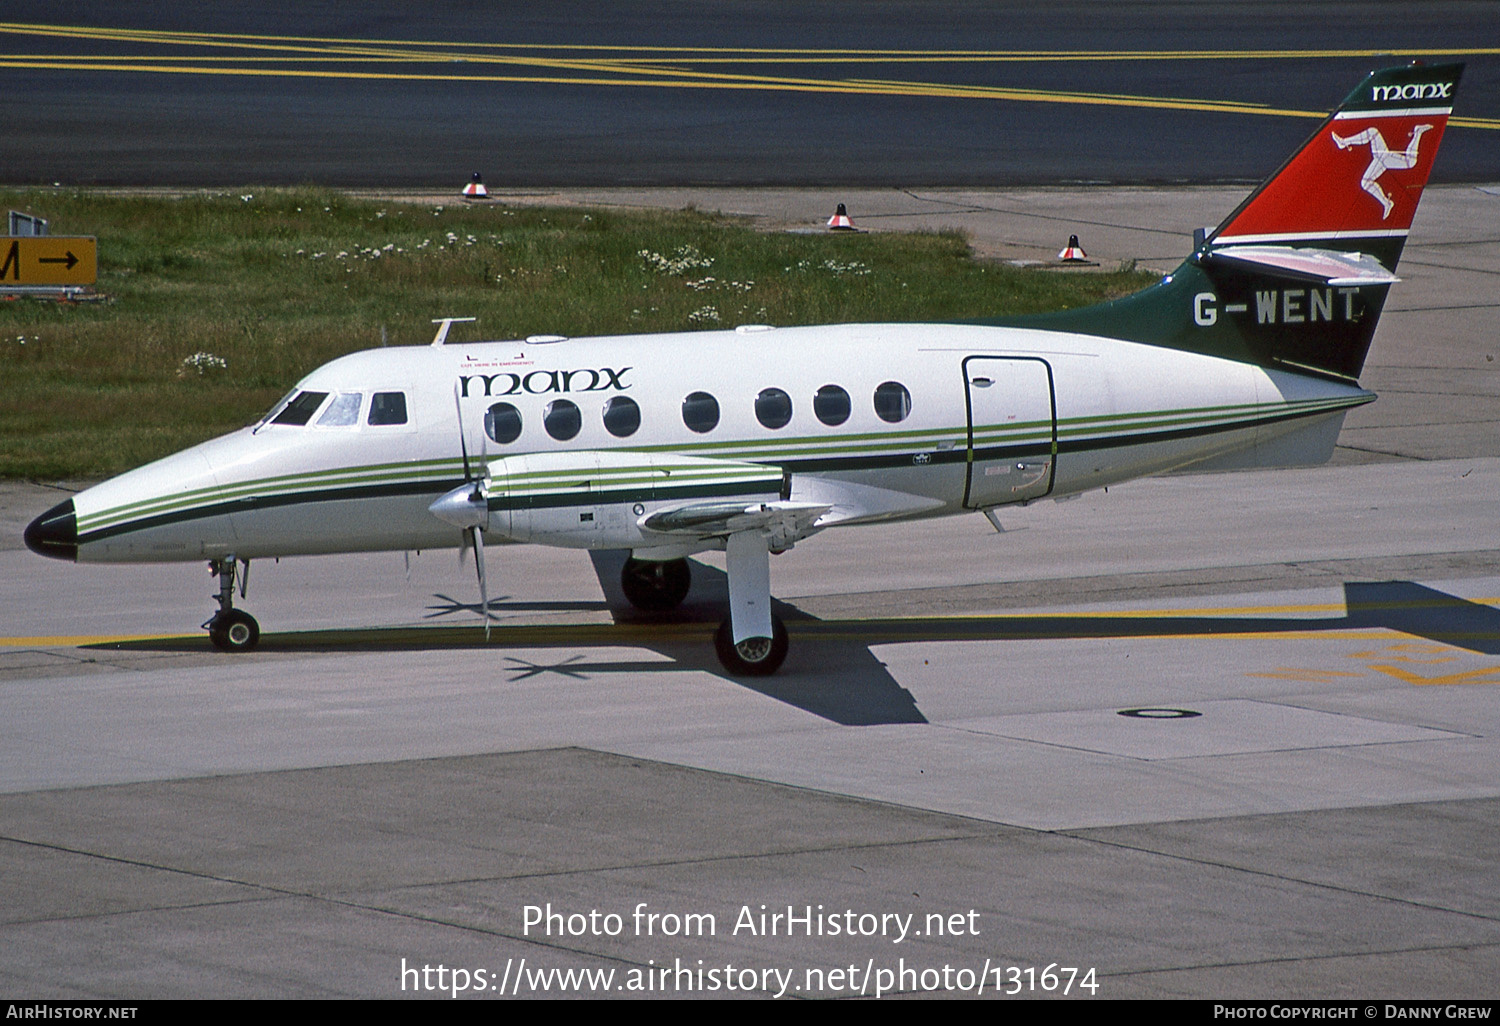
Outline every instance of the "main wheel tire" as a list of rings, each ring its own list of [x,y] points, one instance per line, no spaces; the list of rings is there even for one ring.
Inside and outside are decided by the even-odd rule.
[[[228,652],[242,652],[252,650],[258,643],[260,632],[257,621],[249,614],[242,610],[232,609],[215,615],[209,626],[209,634],[212,644],[220,650]]]
[[[787,655],[789,644],[787,631],[781,619],[772,615],[772,638],[748,638],[736,645],[733,641],[731,621],[726,620],[721,624],[715,636],[715,648],[721,663],[731,674],[738,676],[768,676],[779,668]]]
[[[691,573],[687,559],[652,561],[631,558],[626,560],[621,571],[621,586],[626,597],[633,607],[648,612],[664,612],[675,608],[683,602],[691,588]]]

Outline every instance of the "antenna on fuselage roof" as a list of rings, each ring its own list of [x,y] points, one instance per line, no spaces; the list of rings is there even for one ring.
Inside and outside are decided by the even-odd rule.
[[[464,323],[477,321],[477,317],[446,317],[448,318],[433,319],[432,323],[439,325],[437,332],[431,344],[433,346],[441,346],[445,344],[451,326],[455,323]]]

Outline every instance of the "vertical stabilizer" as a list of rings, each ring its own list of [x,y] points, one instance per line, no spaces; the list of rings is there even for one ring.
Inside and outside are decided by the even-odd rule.
[[[1369,75],[1311,137],[1216,229],[1202,237],[1191,257],[1158,285],[1119,300],[1074,311],[994,322],[1106,336],[1352,381],[1360,373],[1403,248],[1444,131],[1463,65],[1391,67]]]
[[[1390,68],[1370,74],[1309,140],[1207,237],[1208,245],[1279,244],[1371,253],[1393,272],[1441,142],[1463,65],[1449,64]]]

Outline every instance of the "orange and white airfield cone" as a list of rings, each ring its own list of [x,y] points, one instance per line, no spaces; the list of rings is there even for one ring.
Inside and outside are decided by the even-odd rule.
[[[1080,245],[1078,235],[1070,235],[1067,245],[1058,255],[1057,260],[1065,262],[1085,262],[1089,258]]]
[[[463,199],[471,201],[476,200],[487,200],[489,196],[480,173],[476,171],[472,176],[470,183],[464,187],[461,194]]]

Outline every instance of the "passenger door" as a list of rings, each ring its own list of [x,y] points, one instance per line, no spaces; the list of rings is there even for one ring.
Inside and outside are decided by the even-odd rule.
[[[1057,447],[1055,395],[1051,367],[1044,359],[1030,357],[971,356],[963,360],[968,446],[964,506],[975,509],[1026,501],[1046,495],[1052,488]]]

